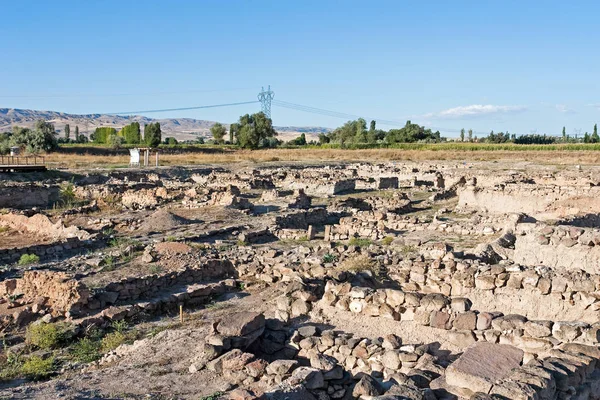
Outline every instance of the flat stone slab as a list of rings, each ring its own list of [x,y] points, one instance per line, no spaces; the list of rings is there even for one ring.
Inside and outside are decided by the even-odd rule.
[[[236,312],[227,315],[221,320],[217,326],[217,331],[224,336],[243,336],[264,328],[265,324],[265,318],[263,314],[252,312]]]
[[[462,355],[452,364],[446,369],[446,382],[450,385],[468,389],[473,392],[479,392],[488,393],[495,382],[508,376],[511,370],[520,366],[523,359],[523,351],[515,347],[508,345],[496,344],[485,342],[478,342],[466,349]]]

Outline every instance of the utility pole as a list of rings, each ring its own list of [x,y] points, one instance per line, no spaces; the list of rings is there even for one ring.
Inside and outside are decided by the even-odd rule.
[[[258,95],[258,99],[261,103],[262,112],[269,118],[271,118],[271,101],[272,101],[274,97],[274,93],[271,89],[269,84],[267,92],[264,89],[264,87],[261,88],[261,92]]]

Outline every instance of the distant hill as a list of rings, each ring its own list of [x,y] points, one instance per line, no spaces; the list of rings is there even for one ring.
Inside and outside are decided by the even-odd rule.
[[[160,122],[164,137],[169,136],[181,140],[193,140],[199,137],[211,137],[209,129],[216,121],[199,120],[190,118],[173,118],[157,119],[141,116],[121,116],[102,114],[90,114],[80,115],[51,111],[43,111],[22,109],[0,108],[0,132],[9,131],[14,126],[33,127],[36,120],[42,119],[54,124],[56,130],[61,136],[64,131],[64,125],[69,124],[73,133],[75,126],[79,126],[80,132],[89,135],[98,127],[113,127],[119,129],[133,122],[138,122],[142,125],[152,122]],[[304,132],[308,140],[317,139],[319,133],[329,132],[330,128],[316,127],[274,127],[280,134],[280,140],[290,140]]]

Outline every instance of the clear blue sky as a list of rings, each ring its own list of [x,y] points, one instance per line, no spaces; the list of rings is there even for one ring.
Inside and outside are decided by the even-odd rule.
[[[224,1],[30,1],[4,1],[1,6],[0,41],[0,107],[41,109],[77,113],[96,113],[194,106],[254,100],[261,86],[271,84],[276,99],[368,117],[403,121],[409,118],[425,125],[443,128],[452,137],[452,129],[471,128],[479,132],[500,131],[559,134],[564,124],[570,134],[576,129],[589,132],[600,117],[600,1],[493,1],[368,1],[264,1],[256,0]],[[273,106],[274,124],[337,127],[345,120]],[[259,110],[259,104],[227,108],[148,114],[153,117],[185,117],[232,122],[241,114]]]

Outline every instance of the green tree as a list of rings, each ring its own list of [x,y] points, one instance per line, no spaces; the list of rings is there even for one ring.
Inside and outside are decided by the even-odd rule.
[[[473,141],[473,131],[474,130],[470,129],[468,131],[468,141],[471,142]]]
[[[141,141],[141,133],[140,126],[139,122],[134,122],[130,124],[123,127],[119,133],[119,135],[123,138],[125,143],[130,144],[139,144]]]
[[[66,124],[64,128],[65,140],[66,138],[68,142],[70,139],[70,125],[68,124]]]
[[[238,124],[239,128],[236,132],[236,139],[239,146],[243,148],[256,149],[260,147],[274,147],[277,143],[276,138],[277,134],[272,125],[272,120],[263,113],[261,112],[251,115],[247,114],[240,117]]]
[[[95,131],[90,135],[90,139],[95,143],[100,144],[107,144],[108,140],[111,135],[116,135],[117,133],[116,129],[112,127],[99,127],[95,129]]]
[[[319,145],[321,145],[326,144],[330,142],[330,139],[328,135],[321,133],[318,136]]]
[[[376,122],[375,120],[371,120],[370,124],[369,131],[375,131],[376,129]]]
[[[386,136],[386,141],[389,143],[402,143],[425,142],[441,142],[441,136],[439,131],[433,132],[431,130],[417,124],[414,124],[409,120],[403,128],[399,129],[393,129],[389,131]]]
[[[43,120],[37,120],[33,130],[26,128],[14,127],[11,139],[12,145],[23,147],[30,153],[38,153],[42,151],[50,151],[56,149],[58,145],[54,126],[50,123]]]
[[[464,142],[465,138],[465,130],[463,127],[460,132],[460,141],[463,142]]]
[[[562,132],[562,141],[565,142],[567,141],[566,131],[566,127],[564,126],[563,125]]]
[[[354,141],[356,143],[366,143],[367,141],[367,126],[366,122],[363,118],[359,118],[355,126],[356,130]]]
[[[291,145],[300,146],[305,146],[307,143],[305,133],[302,133],[300,136],[294,139],[289,142]]]
[[[152,147],[156,147],[162,142],[160,122],[156,122],[154,123],[150,123],[144,126],[144,141],[147,146]]]
[[[590,134],[589,136],[588,132],[585,132],[583,140],[584,143],[590,143]]]
[[[210,129],[212,135],[216,143],[221,144],[225,143],[224,142],[224,138],[227,132],[225,127],[221,124],[217,122]]]
[[[107,138],[107,144],[109,144],[112,148],[116,149],[120,148],[125,141],[123,137],[118,135],[117,133],[112,133],[114,134],[110,134]]]
[[[178,141],[173,137],[166,137],[164,141],[165,144],[170,145],[174,145],[178,144]]]
[[[600,141],[600,137],[598,134],[597,130],[597,126],[595,125],[594,124],[594,129],[592,134],[590,138],[590,141],[593,143],[599,143]]]
[[[79,129],[78,125],[75,126],[74,137],[76,142],[81,143],[81,137],[80,139]]]

